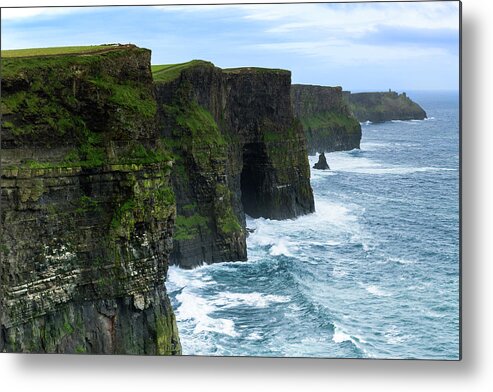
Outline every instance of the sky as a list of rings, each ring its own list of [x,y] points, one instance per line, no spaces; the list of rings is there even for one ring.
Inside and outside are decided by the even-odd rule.
[[[194,59],[208,60],[221,68],[251,66],[288,69],[292,71],[292,82],[333,86],[339,85],[348,91],[384,91],[390,89],[397,91],[430,90],[459,90],[459,9],[457,1],[431,2],[284,4],[120,7],[84,8],[71,7],[53,8],[2,8],[1,21],[1,49],[89,45],[107,43],[132,43],[152,50],[152,64],[165,64],[185,62]]]

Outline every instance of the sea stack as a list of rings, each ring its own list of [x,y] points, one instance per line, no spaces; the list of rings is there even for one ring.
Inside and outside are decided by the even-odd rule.
[[[324,153],[323,152],[319,155],[319,159],[318,161],[313,167],[314,169],[323,170],[330,170],[330,168],[328,164]]]

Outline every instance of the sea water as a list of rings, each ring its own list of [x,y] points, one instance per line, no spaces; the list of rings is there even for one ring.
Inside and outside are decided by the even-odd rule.
[[[248,261],[204,266],[188,271],[171,266],[166,284],[175,311],[184,354],[195,355],[367,358],[402,358],[457,359],[459,354],[459,110],[457,93],[415,93],[410,96],[423,106],[429,119],[421,121],[395,121],[377,124],[363,124],[361,149],[326,154],[331,171],[311,170],[311,181],[315,197],[316,212],[293,220],[247,219],[247,226],[255,231],[247,238]],[[317,160],[317,156],[309,156],[311,167]]]

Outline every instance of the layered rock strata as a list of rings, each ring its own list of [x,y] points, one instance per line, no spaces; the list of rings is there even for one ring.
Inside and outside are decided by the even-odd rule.
[[[154,74],[157,100],[162,134],[168,141],[176,162],[172,180],[177,202],[177,216],[172,261],[185,268],[190,268],[199,264],[246,259],[246,245],[245,214],[272,219],[286,219],[313,212],[314,205],[305,140],[301,124],[294,118],[290,98],[290,72],[283,70],[248,68],[224,70],[202,60],[184,64],[156,67]]]
[[[169,355],[181,353],[175,318],[164,286],[175,218],[175,203],[170,183],[171,159],[160,140],[156,127],[156,104],[150,67],[150,51],[130,46],[97,47],[92,53],[2,59],[1,221],[2,227],[0,250],[0,352],[133,354]]]
[[[178,355],[181,351],[175,319],[164,285],[169,259],[188,269],[199,264],[246,259],[246,233],[245,214],[273,219],[291,218],[314,211],[306,147],[302,126],[293,115],[290,96],[290,73],[284,70],[248,69],[221,70],[209,63],[197,61],[183,65],[161,67],[154,83],[150,70],[150,51],[128,45],[99,47],[79,53],[5,58],[2,65],[2,139],[0,275],[0,352],[23,352],[133,354]]]
[[[353,93],[344,91],[344,97],[349,105],[351,111],[360,122],[381,122],[393,120],[422,120],[427,117],[426,112],[417,103],[413,101],[404,93],[399,94],[393,91],[385,92],[377,92]]]
[[[303,126],[307,141],[307,146],[309,154],[314,154],[318,152],[328,152],[349,150],[360,147],[361,133],[361,127],[358,121],[351,113],[346,101],[344,100],[341,87],[334,87],[311,85],[300,85],[294,84],[291,88],[292,103],[295,116],[300,119]]]

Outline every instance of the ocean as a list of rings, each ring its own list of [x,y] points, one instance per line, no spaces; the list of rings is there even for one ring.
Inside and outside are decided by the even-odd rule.
[[[457,93],[415,93],[407,94],[427,111],[428,119],[421,121],[395,121],[377,124],[362,124],[361,149],[326,154],[331,171],[311,170],[311,181],[315,197],[315,213],[290,220],[247,219],[247,226],[255,231],[247,239],[248,261],[205,265],[192,270],[182,270],[174,266],[170,268],[166,285],[175,311],[184,355],[354,358],[377,358],[458,359],[459,355],[459,104]],[[317,156],[309,156],[311,167],[317,160]]]

